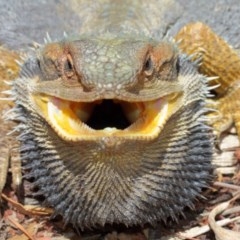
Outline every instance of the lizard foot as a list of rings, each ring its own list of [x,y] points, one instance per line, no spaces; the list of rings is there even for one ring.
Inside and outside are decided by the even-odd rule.
[[[21,186],[22,181],[21,164],[19,154],[16,150],[12,149],[11,151],[7,145],[3,143],[0,147],[1,154],[0,159],[0,192],[1,194],[6,183],[8,171],[9,169],[9,165],[11,166],[12,180],[12,186],[18,197],[20,200],[22,193],[22,184]]]

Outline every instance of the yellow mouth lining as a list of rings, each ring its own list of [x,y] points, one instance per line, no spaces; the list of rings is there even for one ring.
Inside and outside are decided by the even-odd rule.
[[[80,102],[82,103],[65,100],[55,97],[44,95],[35,95],[33,98],[34,103],[42,115],[61,138],[68,141],[95,140],[99,138],[114,136],[114,137],[129,138],[148,138],[152,139],[157,137],[161,131],[172,110],[171,104],[169,104],[168,97],[163,97],[154,101],[138,102],[129,102],[118,100],[111,100],[120,105],[126,117],[130,123],[125,129],[119,129],[115,127],[105,127],[102,129],[95,129],[91,127],[86,123],[97,105],[101,104],[102,100],[90,103]]]

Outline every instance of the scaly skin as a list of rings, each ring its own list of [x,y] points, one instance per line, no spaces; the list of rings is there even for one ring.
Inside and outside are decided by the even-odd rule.
[[[240,92],[240,58],[236,51],[232,48],[221,38],[217,35],[207,26],[201,23],[195,23],[193,24],[189,24],[181,29],[175,38],[179,42],[179,46],[182,51],[189,55],[194,54],[194,58],[201,57],[201,64],[199,68],[200,72],[208,76],[215,76],[219,78],[210,82],[211,85],[220,85],[214,90],[216,95],[211,104],[209,105],[220,112],[213,114],[212,124],[214,128],[217,138],[219,138],[221,134],[234,124],[237,130],[239,137],[240,135],[240,117],[239,113],[240,105],[240,100],[239,96]]]
[[[161,41],[157,38],[150,39],[162,20],[142,13],[158,2],[152,1],[149,6],[132,1],[125,4],[106,1],[109,8],[102,8],[101,4],[94,7],[101,12],[91,12],[92,16],[90,21],[83,22],[82,31],[86,34],[76,40],[64,40],[58,43],[49,43],[39,49],[23,66],[21,75],[14,83],[12,94],[16,101],[15,115],[10,117],[19,120],[21,158],[30,172],[29,177],[34,177],[37,185],[49,204],[55,209],[56,214],[62,214],[65,220],[83,228],[102,225],[108,223],[123,223],[129,226],[139,224],[154,223],[169,216],[174,218],[199,195],[202,187],[207,183],[212,153],[211,132],[202,119],[206,115],[205,101],[207,97],[207,79],[197,72],[198,68],[185,57],[171,41]],[[76,126],[70,127],[67,122],[71,119],[77,120],[70,110],[83,110],[81,114],[92,115],[85,108],[94,107],[93,101],[99,101],[103,99],[117,100],[126,109],[125,113],[132,122],[145,114],[147,117],[145,123],[140,123],[129,132],[123,130],[117,131],[113,129],[98,131],[90,131]],[[158,116],[160,110],[162,122],[153,123],[153,118]],[[165,114],[161,107],[164,101],[169,104]],[[62,109],[61,120],[49,112],[59,113]],[[126,14],[127,8],[136,10],[135,14]],[[72,7],[77,11],[76,2],[72,1]],[[141,112],[131,116],[132,111]],[[143,112],[138,106],[145,108]],[[168,8],[167,4],[162,6]]]
[[[207,183],[211,166],[212,149],[211,132],[204,122],[203,117],[206,112],[205,101],[207,94],[206,78],[199,74],[196,67],[186,56],[179,54],[173,43],[147,40],[128,39],[107,35],[111,38],[101,39],[91,38],[47,44],[36,53],[36,57],[26,61],[22,68],[20,76],[14,83],[12,91],[16,103],[14,119],[21,121],[18,128],[21,133],[19,138],[21,157],[26,167],[30,172],[26,177],[34,177],[35,183],[40,189],[40,193],[46,197],[46,201],[55,209],[56,214],[61,214],[66,222],[70,222],[82,228],[115,223],[120,223],[129,226],[156,222],[169,216],[175,219],[185,206],[191,206],[193,200]],[[129,127],[115,129],[107,119],[115,117],[104,113],[99,116],[105,120],[104,126],[92,125],[85,119],[95,115],[89,109],[102,105],[104,109],[108,106],[113,112],[118,102],[131,122]],[[135,50],[129,52],[127,46]],[[96,118],[95,123],[101,123]]]

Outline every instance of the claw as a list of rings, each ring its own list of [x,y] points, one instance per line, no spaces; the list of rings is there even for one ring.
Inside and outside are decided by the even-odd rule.
[[[18,194],[19,196],[20,192],[22,179],[21,166],[20,156],[19,153],[18,148],[13,148],[11,151],[11,162],[10,160],[11,165],[12,177],[12,182],[13,188]]]
[[[4,144],[0,146],[0,153],[1,151],[0,159],[0,194],[1,194],[6,183],[8,171],[9,169],[9,163],[11,166],[12,178],[13,188],[17,194],[18,198],[21,199],[22,189],[22,184],[21,186],[22,179],[21,168],[21,164],[18,150],[15,148],[9,149],[9,145],[8,147],[7,144]]]

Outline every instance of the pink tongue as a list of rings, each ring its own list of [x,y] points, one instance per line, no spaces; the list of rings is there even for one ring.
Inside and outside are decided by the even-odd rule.
[[[55,97],[51,97],[50,101],[59,109],[60,108],[61,100],[60,99]]]

